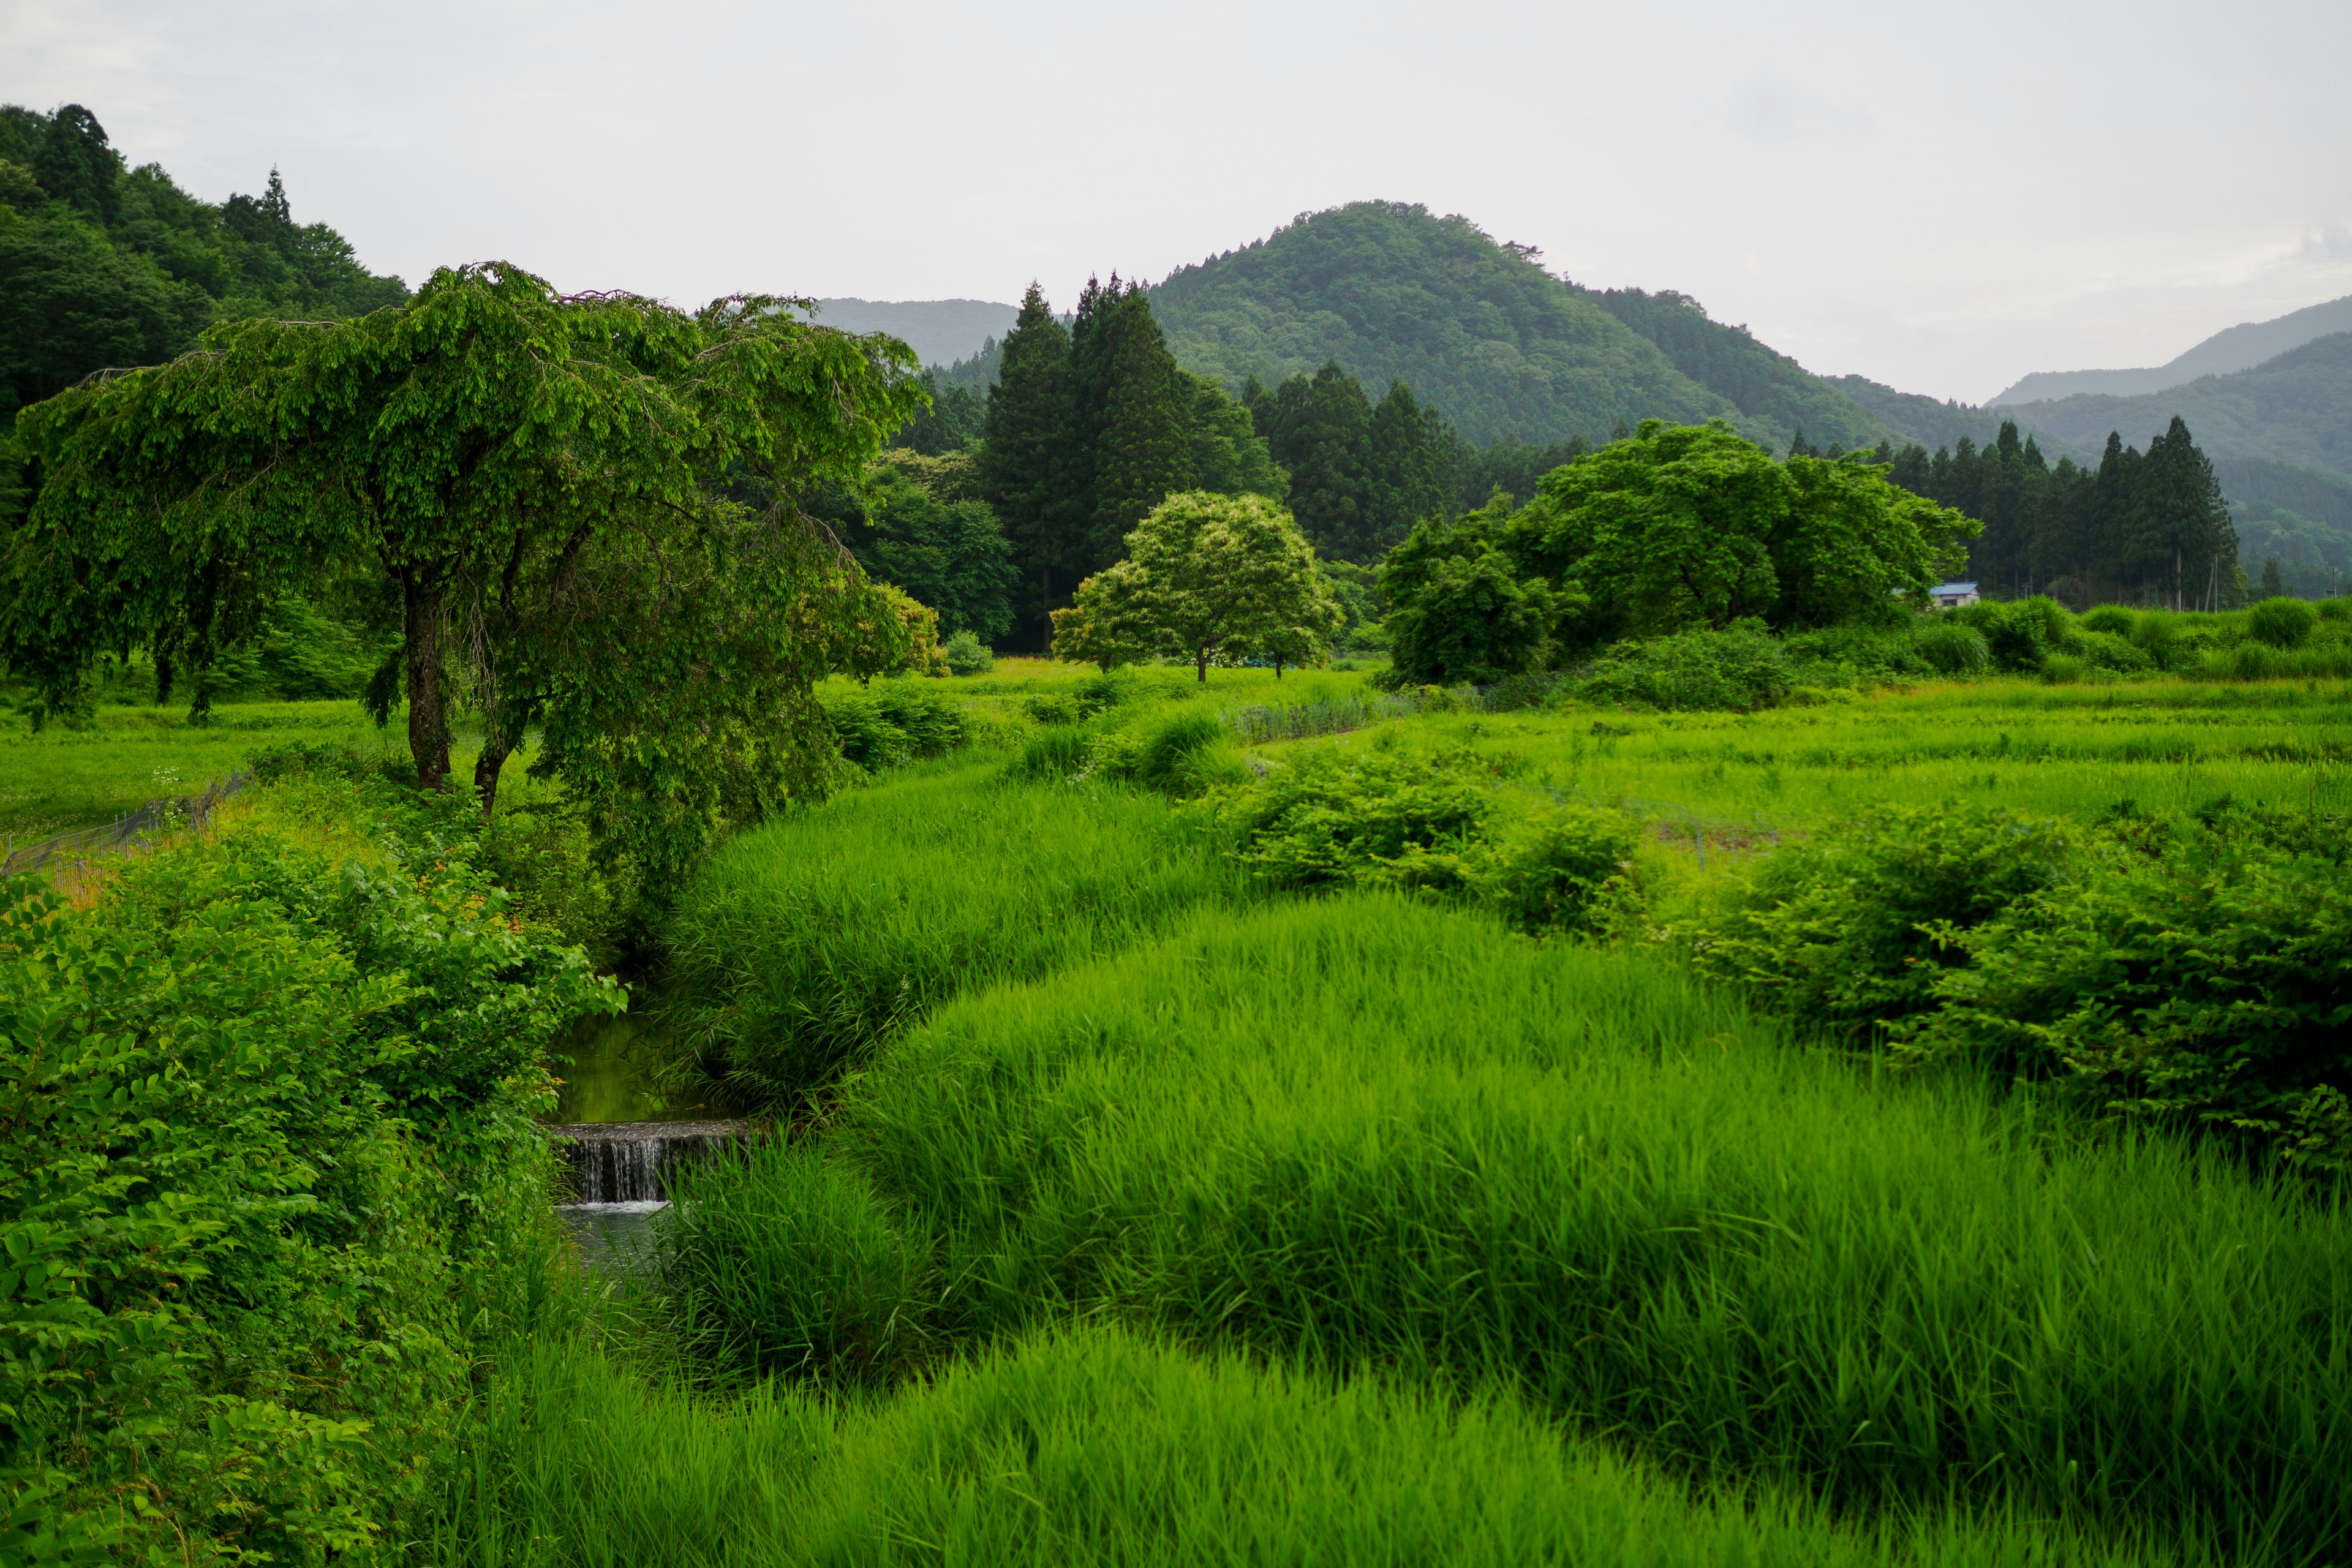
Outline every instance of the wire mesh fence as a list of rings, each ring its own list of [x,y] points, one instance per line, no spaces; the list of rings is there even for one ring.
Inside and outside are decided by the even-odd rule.
[[[93,858],[110,853],[136,853],[169,832],[185,830],[200,836],[209,828],[218,803],[236,794],[254,782],[251,772],[241,771],[210,782],[202,793],[191,796],[157,798],[108,824],[60,834],[22,847],[9,836],[0,874],[11,876],[84,865]]]

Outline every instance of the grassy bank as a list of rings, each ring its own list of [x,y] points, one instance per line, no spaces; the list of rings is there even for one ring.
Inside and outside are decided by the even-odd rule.
[[[1675,1478],[1560,1432],[1507,1393],[1450,1401],[1382,1376],[1331,1381],[1228,1352],[1197,1353],[1114,1328],[1045,1331],[992,1349],[892,1399],[834,1401],[777,1384],[716,1396],[640,1377],[600,1354],[537,1350],[503,1369],[483,1398],[424,1560],[450,1565],[625,1564],[949,1564],[1314,1565],[1602,1563],[1630,1567],[2000,1568],[2152,1564],[2185,1560],[2091,1540],[2047,1524],[1938,1511],[1840,1522],[1802,1496],[1766,1488],[1692,1493]]]
[[[1334,1371],[1378,1363],[1436,1389],[1507,1383],[1546,1409],[1725,1482],[1770,1479],[1851,1506],[1915,1508],[1949,1496],[2223,1543],[2243,1561],[2303,1561],[2351,1531],[2352,1215],[2293,1198],[2182,1145],[2086,1131],[1969,1078],[1900,1080],[1811,1050],[1643,955],[1517,942],[1486,921],[1384,900],[1345,899],[1198,921],[1170,940],[1057,981],[963,996],[881,1053],[850,1089],[821,1149],[782,1145],[695,1190],[671,1273],[694,1314],[758,1362],[869,1378],[1066,1310],[1101,1311]]]
[[[754,1102],[797,1100],[881,1040],[955,994],[1001,980],[1032,979],[1128,948],[1199,904],[1234,905],[1251,896],[1244,881],[1201,837],[1171,817],[1165,801],[1113,785],[1031,784],[1006,777],[1001,760],[951,760],[907,771],[749,833],[727,846],[698,876],[669,926],[668,1031],[694,1071]]]

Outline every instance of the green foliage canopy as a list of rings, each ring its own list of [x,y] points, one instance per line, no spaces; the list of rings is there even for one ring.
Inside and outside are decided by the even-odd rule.
[[[1976,531],[1970,521],[1891,484],[1882,469],[1861,461],[1790,458],[1784,465],[1722,424],[1669,427],[1646,420],[1638,434],[1547,475],[1537,500],[1511,520],[1510,543],[1524,573],[1589,595],[1590,609],[1576,629],[1580,641],[1602,635],[1670,633],[1696,624],[1720,627],[1753,616],[1778,628],[1811,626],[1881,614],[1892,603],[1925,607],[1927,589],[1962,562],[1958,542]]]
[[[1213,658],[1275,654],[1298,663],[1328,646],[1345,619],[1316,566],[1314,553],[1287,512],[1260,496],[1224,497],[1197,490],[1169,497],[1126,539],[1128,556],[1081,585],[1074,606],[1055,616],[1056,656],[1111,664],[1152,654],[1192,658],[1202,681]]]
[[[857,569],[782,503],[813,479],[855,477],[922,398],[904,346],[803,325],[761,296],[720,300],[694,315],[626,294],[564,296],[511,264],[438,271],[410,305],[341,322],[241,321],[214,327],[199,349],[164,365],[78,387],[24,413],[19,431],[43,479],[33,513],[12,542],[0,611],[0,652],[51,691],[66,689],[101,652],[142,644],[203,659],[236,641],[271,601],[362,561],[401,593],[409,738],[421,784],[437,787],[449,769],[449,662],[462,657],[487,734],[478,777],[488,807],[502,760],[533,722],[546,725],[550,763],[619,814],[708,819],[723,794],[741,805],[822,785],[810,681],[896,635]],[[780,500],[761,515],[713,495],[722,476],[750,476]]]

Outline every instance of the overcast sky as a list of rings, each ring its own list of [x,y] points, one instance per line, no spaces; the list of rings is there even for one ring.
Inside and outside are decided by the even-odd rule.
[[[1090,271],[1155,279],[1312,210],[1373,196],[1461,213],[1586,285],[1681,289],[1813,369],[1978,402],[2029,371],[2161,363],[2217,329],[2352,293],[2352,3],[2343,0],[2003,5],[625,5],[605,1],[0,0],[0,98],[41,109],[86,103],[132,162],[158,161],[205,199],[258,189],[277,163],[299,219],[336,225],[371,267],[418,281],[436,265],[504,257],[572,289],[625,288],[693,304],[725,291],[1013,300],[1034,275],[1064,307]]]

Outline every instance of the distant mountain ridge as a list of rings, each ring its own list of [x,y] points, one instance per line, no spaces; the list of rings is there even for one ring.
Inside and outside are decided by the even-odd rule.
[[[859,334],[884,332],[906,342],[926,365],[947,366],[979,354],[990,339],[1003,335],[1019,314],[1015,305],[969,299],[910,301],[884,301],[850,298],[817,300],[814,319],[820,324]]]
[[[2352,479],[2352,332],[2339,332],[2305,343],[2249,370],[2204,377],[2158,392],[2131,397],[2090,394],[1990,412],[2013,416],[2078,450],[2095,447],[2111,429],[2120,432],[2127,443],[2138,444],[2162,430],[2176,413],[2187,421],[2202,448],[2214,458],[2263,459]]]
[[[2263,322],[2242,323],[2214,334],[2160,367],[2032,373],[1990,400],[1990,405],[2018,406],[2082,395],[2138,396],[2162,392],[2203,377],[2249,370],[2320,338],[2352,330],[2352,295]]]

